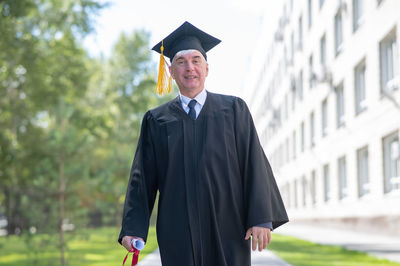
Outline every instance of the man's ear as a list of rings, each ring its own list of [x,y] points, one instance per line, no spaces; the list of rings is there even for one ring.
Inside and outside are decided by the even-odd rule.
[[[168,66],[169,72],[172,78],[175,80],[173,72],[172,66]]]

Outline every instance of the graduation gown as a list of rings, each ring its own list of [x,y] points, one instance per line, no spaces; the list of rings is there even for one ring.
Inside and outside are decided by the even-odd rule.
[[[250,240],[244,240],[247,228],[267,222],[272,222],[274,229],[289,221],[270,166],[261,146],[249,111],[244,101],[239,98],[207,92],[206,102],[196,120],[192,120],[182,108],[179,97],[146,113],[143,119],[140,136],[130,175],[124,207],[122,226],[119,241],[126,235],[142,237],[146,241],[150,217],[153,207],[157,190],[159,190],[159,198],[157,222],[157,237],[163,266],[250,266]]]

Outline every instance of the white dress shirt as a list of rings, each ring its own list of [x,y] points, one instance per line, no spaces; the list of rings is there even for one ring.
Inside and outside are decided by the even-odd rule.
[[[194,107],[194,108],[196,112],[196,120],[200,113],[205,103],[207,96],[207,92],[204,87],[203,89],[196,97],[192,99],[188,97],[183,95],[179,92],[180,101],[182,106],[182,107],[186,113],[190,113],[189,112],[190,109],[188,105],[190,101],[194,99],[195,100],[197,101],[195,106]]]

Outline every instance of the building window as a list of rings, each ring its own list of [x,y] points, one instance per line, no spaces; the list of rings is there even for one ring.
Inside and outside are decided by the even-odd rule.
[[[320,62],[322,66],[325,66],[326,64],[326,38],[325,34],[324,34],[321,39],[320,42]]]
[[[314,147],[315,145],[315,118],[314,113],[313,111],[310,115],[310,143],[311,147]]]
[[[324,185],[324,201],[326,202],[330,200],[330,184],[329,169],[329,165],[324,165],[323,169]]]
[[[291,65],[293,65],[294,61],[294,48],[295,50],[294,45],[295,47],[294,40],[294,34],[292,31],[291,36],[291,48],[290,53],[291,59],[290,57],[291,61]]]
[[[369,176],[368,155],[368,148],[367,146],[357,150],[357,169],[358,183],[358,187],[359,197],[361,197],[369,193],[370,191]]]
[[[294,181],[294,205],[296,209],[298,206],[298,181],[296,178]]]
[[[303,30],[302,16],[300,16],[298,22],[298,44],[297,48],[300,50],[302,50],[303,46],[303,32],[302,28]]]
[[[296,144],[297,146],[296,141],[296,131],[294,130],[292,135],[293,137],[292,146],[293,144],[292,149],[292,153],[293,159],[296,159]]]
[[[306,205],[307,189],[307,180],[305,176],[303,176],[302,179],[302,204],[304,208]]]
[[[300,101],[303,100],[303,72],[302,69],[299,73],[297,88],[298,97]]]
[[[290,161],[290,154],[289,150],[290,146],[289,143],[289,139],[287,136],[285,143],[285,152],[286,156],[285,161],[288,162]]]
[[[287,52],[287,48],[285,44],[284,49],[284,69],[286,73],[289,62]]]
[[[327,99],[325,99],[322,103],[321,113],[322,123],[322,135],[323,137],[327,135],[328,131],[328,112]]]
[[[342,14],[340,9],[337,14],[335,16],[335,21],[334,26],[335,24],[335,31],[334,29],[335,35],[335,54],[337,55],[342,51],[343,47],[343,31],[342,18]]]
[[[364,8],[364,0],[353,0],[353,32],[354,32],[360,27],[363,22]]]
[[[339,199],[343,199],[343,198],[347,197],[348,193],[347,188],[347,184],[346,165],[346,160],[344,156],[338,159],[338,168],[339,194]]]
[[[312,24],[312,0],[308,0],[308,28],[311,28]]]
[[[312,88],[314,84],[315,78],[314,80],[313,60],[313,55],[311,54],[309,58],[309,87]]]
[[[275,127],[280,127],[282,123],[281,114],[281,109],[273,109],[273,123],[277,126]]]
[[[339,128],[345,125],[345,118],[344,113],[345,115],[344,102],[344,94],[343,83],[337,87],[335,88],[336,96],[336,110],[337,116],[336,114],[337,120],[337,128]]]
[[[366,90],[365,85],[366,87],[365,78],[365,69],[366,71],[365,61],[364,61],[358,65],[355,69],[354,73],[355,77],[355,108],[356,114],[360,113],[366,109]]]
[[[312,203],[314,206],[316,203],[316,173],[314,169],[311,174],[311,182],[310,187],[311,191]]]
[[[384,138],[383,141],[384,171],[385,183],[384,190],[386,194],[394,190],[400,190],[400,147],[398,131],[392,134]]]
[[[301,132],[301,152],[304,152],[305,148],[305,129],[304,122],[302,122],[301,125],[301,130],[300,128]]]
[[[291,91],[292,101],[291,106],[292,104],[292,111],[296,110],[295,109],[296,101],[296,85],[294,80],[292,78],[291,83]]]
[[[380,69],[381,87],[381,91],[390,92],[394,91],[394,90],[398,89],[399,85],[399,60],[397,44],[395,30],[392,30],[392,32],[380,42]]]

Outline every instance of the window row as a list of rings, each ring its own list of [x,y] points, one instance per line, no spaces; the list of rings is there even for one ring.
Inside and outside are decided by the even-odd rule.
[[[333,31],[334,55],[337,56],[344,50],[344,30],[343,13],[347,11],[347,2],[342,0],[337,0],[338,4],[337,7],[337,11],[334,17]],[[287,51],[286,45],[284,45],[284,65],[286,70],[287,65],[292,66],[294,63],[295,51],[297,50],[301,51],[303,48],[304,35],[303,30],[303,17],[301,14],[297,21],[297,35],[295,38],[295,31],[292,30],[289,37],[289,54]],[[365,18],[365,0],[352,0],[352,22],[353,33],[359,29],[364,22]],[[326,35],[324,34],[320,40],[320,60],[321,66],[325,66],[327,59],[327,52]],[[307,10],[308,8],[308,28],[311,28],[313,20],[312,16],[313,8],[313,0],[308,0]],[[279,42],[284,40],[283,29],[279,29],[274,39]],[[320,2],[320,9],[325,1]],[[289,21],[289,18],[285,18],[284,21]],[[283,17],[286,17],[285,13]],[[378,2],[379,7],[380,2]]]
[[[347,2],[342,0],[337,0],[337,12],[335,15],[334,21],[335,43],[335,53],[338,54],[340,53],[343,47],[343,12],[347,10]],[[356,32],[364,22],[365,12],[365,0],[352,0],[352,24],[353,32]],[[313,22],[313,0],[307,0],[307,25],[309,30],[312,26]],[[300,15],[298,22],[298,43],[297,47],[301,50],[303,45],[303,29],[302,16]],[[324,4],[325,0],[319,0],[319,8],[321,9]],[[382,0],[381,0],[377,2],[378,7]],[[292,44],[292,52],[294,46]],[[286,16],[286,14],[283,15]]]
[[[389,94],[398,89],[400,85],[399,58],[396,31],[395,27],[379,44],[380,65],[379,63],[380,87],[381,94]],[[304,89],[303,85],[304,81],[302,69],[298,74],[297,78],[291,78],[291,87],[289,91],[285,96],[281,105],[278,109],[274,110],[273,121],[269,125],[273,127],[272,134],[266,134],[272,137],[278,130],[285,120],[288,120],[290,112],[295,110],[298,103],[302,101],[304,97]],[[354,114],[358,115],[367,109],[366,101],[367,97],[366,83],[366,60],[365,58],[354,67]],[[339,128],[345,125],[345,99],[344,86],[342,82],[334,88],[336,100],[336,126]],[[322,103],[321,107],[322,119],[322,136],[326,136],[328,127],[328,101],[326,98]],[[311,89],[315,80],[326,81],[326,77],[322,79],[316,77],[313,68],[313,58],[311,54],[309,61],[309,88]],[[323,55],[325,48],[325,35],[321,39],[321,58],[326,57]],[[269,100],[268,102],[271,103],[271,96],[268,89],[266,96]],[[324,76],[328,75],[325,72]]]
[[[343,35],[343,12],[347,10],[347,2],[338,0],[337,11],[334,17],[334,41],[335,55],[337,55],[342,51],[343,47],[344,40]],[[352,0],[352,24],[353,32],[356,32],[359,27],[364,23],[365,11],[365,0]],[[297,22],[297,44],[295,44],[295,39],[294,32],[291,33],[290,38],[290,58],[289,62],[292,63],[293,62],[295,49],[302,50],[303,48],[303,17],[304,16],[300,15]],[[307,28],[310,29],[313,23],[313,0],[308,0],[307,7]],[[325,2],[320,0],[320,9]]]
[[[348,164],[345,155],[337,159],[336,171],[332,170],[330,164],[322,165],[321,174],[321,178],[318,180],[316,170],[312,170],[310,176],[303,175],[301,178],[297,178],[287,183],[281,188],[282,194],[288,207],[293,208],[312,206],[318,203],[326,203],[334,199],[332,186],[337,183],[337,190],[336,199],[342,200],[348,197],[351,191],[355,192],[360,198],[372,192],[372,185],[370,171],[370,152],[368,146],[364,146],[356,151],[356,166],[355,164],[357,182],[355,182],[356,187],[349,187],[349,179],[354,177],[348,175]],[[382,155],[383,167],[382,179],[383,185],[383,192],[388,193],[396,191],[400,191],[400,152],[399,133],[395,132],[387,136],[382,139],[382,147],[383,151]],[[333,178],[336,178],[336,182],[333,182]]]

